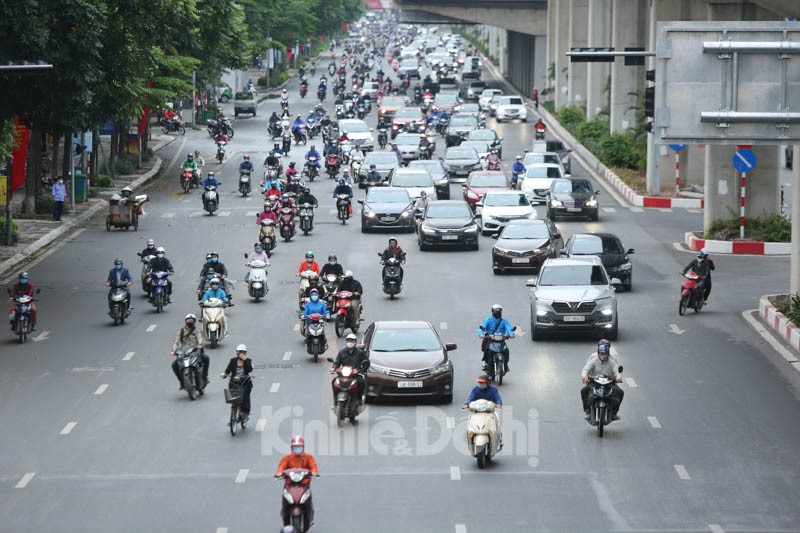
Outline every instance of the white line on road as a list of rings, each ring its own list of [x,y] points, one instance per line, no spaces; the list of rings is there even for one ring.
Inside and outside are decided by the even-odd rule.
[[[109,386],[109,384],[101,384],[96,390],[93,395],[101,395],[106,391]]]
[[[283,361],[288,361],[291,359],[292,353],[293,352],[288,351],[284,353],[283,357]]]
[[[670,324],[670,332],[680,335],[684,333],[687,330],[680,329],[677,324]]]
[[[218,216],[225,217],[227,217],[231,215],[231,212],[229,211],[220,211],[218,214]]]
[[[440,329],[443,330],[447,330],[448,328],[448,326],[446,322],[441,322],[440,325]]]
[[[661,429],[662,427],[660,423],[656,417],[654,416],[648,416],[647,418],[651,426],[655,429]]]
[[[204,216],[204,212],[200,211],[196,211],[198,212],[193,212],[189,214],[190,219],[191,218]]]
[[[612,207],[604,207],[603,210],[603,212],[610,213],[615,213],[617,212],[616,208]]]
[[[236,477],[235,482],[236,483],[244,483],[246,480],[247,476],[249,472],[249,469],[240,469]]]
[[[450,468],[450,472],[451,480],[456,481],[461,480],[461,475],[460,468],[457,466],[451,466]]]
[[[448,429],[454,429],[456,424],[455,421],[455,417],[446,417],[446,425]]]
[[[262,418],[257,421],[255,428],[255,431],[260,432],[262,432],[265,428],[267,422],[267,418]]]
[[[216,529],[216,533],[228,533],[228,528],[226,527],[219,527]]]
[[[762,338],[766,341],[786,360],[790,363],[795,363],[798,359],[777,340],[772,335],[752,314],[758,311],[756,309],[753,309],[742,312],[743,318],[751,325]],[[799,366],[792,365],[795,369],[800,370]]]
[[[70,422],[65,425],[65,427],[60,431],[60,435],[69,435],[73,429],[74,429],[77,424],[77,422]]]
[[[166,213],[162,213],[161,218],[172,218],[177,214],[173,212],[168,212]]]
[[[35,472],[28,472],[27,474],[26,472],[15,486],[15,488],[25,488],[35,476]]]
[[[630,209],[632,212],[639,213],[643,212],[645,210],[641,207],[639,207],[633,206],[635,207],[630,207]]]
[[[337,210],[335,209],[331,209],[328,214],[333,215],[337,214]]]
[[[689,213],[696,214],[702,214],[703,212],[703,210],[697,209],[687,209],[688,214]]]
[[[147,327],[146,332],[151,332],[155,330],[157,326],[157,324],[152,324]]]
[[[131,360],[135,353],[136,352],[128,352],[123,356],[122,360],[124,361],[128,361]]]
[[[709,524],[709,528],[712,533],[724,533],[724,529],[718,524]]]
[[[49,331],[42,331],[38,336],[31,338],[35,342],[39,342],[43,341],[47,339],[50,333]]]
[[[275,382],[271,384],[270,389],[270,393],[276,393],[278,392],[280,387],[280,383],[279,382]]]
[[[467,530],[466,525],[462,524],[456,524],[455,527],[455,533],[467,533]]]
[[[670,213],[672,212],[672,208],[658,208],[658,211],[664,213]]]
[[[246,216],[250,217],[259,215],[257,211],[247,211],[246,214]]]
[[[299,331],[300,329],[300,324],[298,323],[297,322],[294,326],[293,330],[295,331]]]
[[[680,479],[684,480],[688,480],[691,478],[690,477],[686,469],[683,465],[674,465],[674,469],[675,469]]]
[[[681,252],[685,252],[686,250],[683,243],[675,242],[673,242],[673,246],[677,251]]]
[[[633,378],[627,377],[625,380],[628,386],[632,388],[634,388],[638,387],[638,386],[636,382]]]

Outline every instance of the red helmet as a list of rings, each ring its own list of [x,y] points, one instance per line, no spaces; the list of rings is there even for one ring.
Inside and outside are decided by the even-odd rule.
[[[304,440],[301,436],[297,435],[292,438],[291,442],[291,446],[303,446],[304,448]]]

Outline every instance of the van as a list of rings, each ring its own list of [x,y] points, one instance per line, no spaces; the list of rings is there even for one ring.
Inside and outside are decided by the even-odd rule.
[[[237,91],[234,96],[234,113],[237,118],[240,113],[250,113],[254,118],[257,114],[257,101],[254,93],[250,91]]]

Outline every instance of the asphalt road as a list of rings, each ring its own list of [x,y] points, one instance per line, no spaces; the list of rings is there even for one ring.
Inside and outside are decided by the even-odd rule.
[[[101,218],[29,270],[41,290],[39,340],[19,346],[9,333],[0,344],[0,419],[4,427],[0,463],[0,532],[126,531],[248,532],[280,529],[280,485],[270,478],[292,435],[300,432],[319,461],[322,477],[313,483],[317,521],[312,531],[453,532],[502,531],[797,531],[800,526],[797,403],[800,380],[773,365],[771,348],[744,322],[741,311],[754,307],[759,295],[785,290],[788,258],[718,257],[711,303],[698,315],[677,316],[678,271],[693,257],[672,245],[703,223],[700,212],[630,210],[603,193],[599,222],[559,221],[565,237],[580,230],[617,232],[626,248],[634,247],[634,291],[619,294],[620,340],[614,345],[626,377],[622,421],[610,425],[602,441],[583,419],[578,396],[580,369],[595,343],[591,336],[562,337],[534,343],[530,340],[527,275],[492,276],[490,258],[491,239],[483,237],[479,251],[418,252],[413,234],[397,236],[408,255],[403,293],[393,302],[381,293],[377,257],[390,235],[361,235],[357,215],[345,227],[335,221],[331,179],[311,185],[321,204],[313,234],[279,244],[273,255],[266,300],[255,305],[240,285],[228,317],[231,335],[211,354],[212,376],[221,371],[237,343],[247,344],[257,369],[250,426],[233,439],[228,432],[222,380],[214,379],[205,396],[192,403],[177,388],[166,353],[184,314],[198,311],[194,290],[205,252],[218,249],[234,280],[244,278],[243,256],[258,236],[254,218],[261,202],[234,194],[241,155],[247,151],[258,164],[267,154],[266,117],[279,106],[276,99],[260,105],[258,118],[238,118],[228,160],[220,166],[211,161],[214,147],[204,131],[192,131],[165,150],[169,174],[149,191],[152,198],[138,232],[106,231]],[[365,285],[364,323],[379,319],[421,319],[433,322],[445,342],[457,342],[455,400],[452,405],[370,404],[357,426],[338,429],[331,415],[328,365],[310,361],[296,330],[296,268],[309,248],[323,261],[331,251]],[[480,370],[477,325],[496,301],[524,334],[511,342],[511,373],[502,387],[506,447],[486,471],[465,453],[465,417],[459,408]],[[174,303],[158,316],[135,286],[133,314],[125,325],[114,328],[106,314],[105,276],[117,255],[138,275],[136,255],[150,236],[165,248],[176,269]],[[177,167],[186,152],[199,148],[224,185],[219,216],[203,216],[198,191],[185,198],[177,192]],[[501,124],[507,166],[531,142],[531,124]],[[292,111],[307,111],[316,99],[299,100],[295,82],[290,85]],[[331,356],[342,345],[328,327]],[[304,149],[292,148],[291,159],[301,161]],[[587,175],[574,161],[574,175]]]

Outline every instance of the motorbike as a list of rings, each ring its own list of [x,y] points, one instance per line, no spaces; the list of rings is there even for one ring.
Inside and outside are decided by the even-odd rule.
[[[141,253],[137,253],[142,263],[142,270],[140,276],[141,283],[142,289],[147,295],[149,297],[151,292],[150,277],[151,268],[150,267],[150,261],[155,258],[155,255],[142,256]]]
[[[307,177],[309,181],[313,181],[317,177],[319,173],[318,162],[318,158],[315,156],[310,156],[307,160],[305,166],[304,172]]]
[[[181,135],[185,135],[185,125],[182,120],[176,118],[171,120],[167,120],[166,118],[162,117],[159,122],[161,128],[162,134],[168,134],[172,132],[176,132]]]
[[[343,226],[350,217],[351,203],[350,196],[346,194],[338,194],[336,198],[337,214],[337,218],[342,222]]]
[[[209,185],[204,187],[203,200],[203,204],[204,210],[208,211],[208,214],[213,216],[218,207],[218,199],[216,187],[217,186]]]
[[[320,101],[321,102],[323,102],[325,100],[326,96],[326,90],[321,88],[317,90],[317,96]]]
[[[251,170],[244,170],[240,172],[239,181],[239,191],[245,198],[251,191]]]
[[[231,140],[234,136],[234,131],[228,119],[224,117],[219,121],[211,119],[207,120],[207,132],[212,139],[221,133],[226,135]]]
[[[390,295],[390,299],[394,299],[396,295],[401,292],[402,284],[402,277],[403,271],[401,263],[398,259],[391,257],[385,263],[385,271],[383,277],[383,292]],[[383,266],[385,261],[380,261]],[[377,254],[382,257],[381,253]]]
[[[313,507],[310,505],[311,499],[310,485],[303,483],[306,479],[312,477],[311,471],[303,468],[286,469],[279,478],[285,479],[285,485],[283,490],[282,507],[281,515],[284,525],[290,525],[299,533],[306,533],[313,523],[314,515]]]
[[[316,363],[320,355],[325,352],[328,348],[325,332],[324,317],[316,312],[307,317],[303,315],[300,316],[302,322],[301,333],[304,335],[306,348],[308,354],[312,355],[314,362]],[[310,319],[310,323],[306,324],[306,318]]]
[[[219,164],[222,164],[225,157],[225,149],[226,143],[222,141],[216,143],[217,147],[216,158],[218,160]]]
[[[547,131],[543,128],[536,128],[535,131],[535,140],[544,140],[545,138],[545,131]]]
[[[192,183],[194,180],[194,170],[190,167],[184,167],[181,171],[181,176],[180,180],[182,189],[185,194],[189,193],[192,187]]]
[[[336,119],[341,120],[345,118],[344,106],[341,104],[337,103],[334,110]]]
[[[589,424],[597,427],[598,438],[602,438],[604,434],[604,427],[613,421],[613,416],[611,403],[612,399],[614,379],[604,375],[590,376],[590,382],[592,386],[592,398],[590,406],[590,413]],[[618,366],[618,372],[622,373],[624,367]]]
[[[288,109],[289,104],[288,99],[288,97],[281,97],[280,102],[280,107],[283,109]]]
[[[351,312],[351,303],[354,297],[353,293],[349,291],[339,291],[335,293],[335,313],[336,315],[334,324],[337,337],[341,338],[347,329],[351,329],[353,333],[357,333],[358,329],[357,321],[358,317]]]
[[[224,308],[229,305],[222,300],[217,298],[210,298],[199,303],[202,308],[202,319],[203,333],[206,340],[212,348],[216,348],[219,342],[224,339],[227,333],[227,329]]]
[[[478,468],[483,469],[486,465],[502,448],[500,429],[494,412],[496,408],[495,403],[487,400],[476,400],[469,404],[468,434],[467,445],[471,455],[477,459]]]
[[[245,415],[241,410],[242,405],[246,392],[246,387],[251,378],[247,376],[245,377],[232,377],[228,388],[224,390],[225,399],[227,403],[231,405],[230,417],[228,425],[231,435],[234,436],[237,432],[237,424],[244,431],[249,417]]]
[[[305,98],[306,95],[308,91],[308,86],[304,84],[301,84],[299,89],[299,93],[301,97],[301,98]]]
[[[32,322],[32,307],[34,298],[30,296],[24,295],[11,296],[11,290],[8,289],[9,296],[14,302],[14,307],[10,319],[14,333],[18,336],[20,343],[24,343],[28,336],[31,332],[33,327]],[[40,289],[36,289],[36,294],[40,293]]]
[[[358,393],[358,382],[356,378],[360,372],[366,371],[366,368],[360,368],[344,365],[335,370],[330,371],[336,374],[331,383],[333,392],[335,398],[334,413],[339,427],[343,427],[345,419],[349,419],[353,425],[357,417],[365,408],[364,403]],[[327,361],[333,363],[335,359],[327,358]]]
[[[324,295],[324,300],[327,306],[331,310],[331,314],[335,314],[336,294],[340,280],[337,274],[327,273],[322,280],[322,286],[321,295]]]
[[[689,270],[689,272],[680,274],[685,278],[682,282],[681,287],[681,295],[679,303],[679,313],[682,317],[688,308],[692,309],[696,312],[700,312],[704,304],[704,300],[702,290],[698,285],[703,278],[694,272]]]
[[[365,105],[363,102],[359,102],[356,109],[357,109],[357,115],[358,119],[364,119],[367,113],[367,110]]]
[[[295,234],[295,227],[294,212],[291,207],[282,207],[279,215],[280,233],[281,237],[288,243]]]
[[[203,366],[203,361],[198,352],[198,348],[193,348],[189,349],[181,347],[175,351],[179,367],[184,388],[189,396],[190,400],[194,401],[197,396],[204,394],[205,383],[202,378]]]
[[[385,149],[388,143],[388,136],[386,128],[379,128],[377,138],[380,149]]]
[[[154,271],[150,273],[151,301],[152,305],[156,308],[156,313],[161,313],[164,307],[169,304],[168,293],[168,279],[169,273],[162,271]]]
[[[292,135],[288,132],[284,132],[282,139],[282,145],[281,149],[284,154],[288,154],[291,149]]]
[[[308,136],[307,131],[305,126],[301,126],[294,131],[294,135],[295,145],[301,145],[299,144],[305,145],[307,144]]]
[[[331,76],[332,76],[335,74],[336,70],[335,64],[331,63],[328,68],[328,71]]]
[[[357,158],[351,158],[351,167],[350,176],[358,176],[363,164],[363,159]]]
[[[500,386],[502,385],[503,379],[506,372],[505,370],[506,358],[505,352],[507,348],[506,340],[514,337],[497,333],[491,334],[487,334],[484,328],[480,328],[487,340],[486,347],[488,354],[488,359],[486,369],[485,369],[490,378]],[[515,332],[516,327],[512,328]]]
[[[282,130],[278,122],[271,122],[268,127],[268,132],[272,139],[274,140],[282,136]]]
[[[330,153],[326,157],[326,161],[325,166],[330,179],[335,178],[338,173],[339,169],[339,158],[337,154]]]
[[[259,240],[267,254],[271,257],[271,251],[276,247],[277,243],[275,236],[275,222],[271,219],[263,219],[260,224],[259,236]]]
[[[308,203],[304,203],[299,207],[299,211],[298,215],[300,220],[300,228],[306,237],[313,229],[314,213],[314,206]]]
[[[485,166],[486,170],[500,171],[500,161],[496,159],[490,159],[486,161]]]
[[[319,124],[314,116],[307,118],[307,129],[308,139],[312,139],[320,133],[320,128]]]
[[[267,282],[267,276],[266,263],[263,261],[257,260],[253,260],[248,263],[249,270],[248,283],[248,295],[253,298],[257,304],[261,299],[265,297],[269,290]],[[245,254],[245,258],[248,258],[248,254]]]
[[[109,315],[114,322],[115,327],[119,325],[129,316],[130,312],[127,302],[128,292],[122,287],[113,287],[109,292],[108,297]]]

